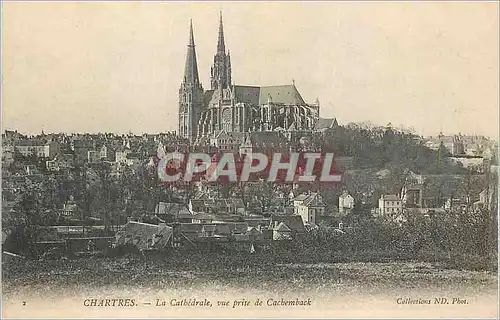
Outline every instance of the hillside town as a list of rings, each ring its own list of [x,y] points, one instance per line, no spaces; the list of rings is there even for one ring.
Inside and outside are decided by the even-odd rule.
[[[91,254],[114,247],[132,244],[142,251],[189,248],[207,248],[213,244],[231,246],[249,252],[273,242],[293,239],[321,228],[340,235],[351,232],[362,232],[363,221],[377,220],[401,226],[414,216],[449,215],[452,211],[467,215],[485,208],[494,212],[497,207],[496,179],[497,161],[490,149],[496,146],[486,138],[469,138],[477,143],[467,145],[467,151],[480,159],[480,166],[458,167],[464,172],[435,174],[415,173],[408,168],[388,166],[368,169],[353,156],[339,155],[335,164],[337,170],[343,174],[343,181],[332,189],[294,184],[275,184],[264,180],[252,182],[221,185],[198,181],[186,186],[158,184],[155,161],[168,151],[196,149],[189,142],[173,133],[133,135],[99,134],[44,134],[27,136],[15,131],[5,131],[2,137],[2,194],[3,242],[13,242],[14,234],[19,238],[20,226],[32,230],[34,244],[39,254],[57,251],[66,254]],[[246,133],[239,144],[234,140],[228,147],[226,133],[213,137],[209,152],[250,152],[254,150],[308,150],[325,148],[314,143],[341,129],[337,126],[312,133],[309,139],[302,137],[294,141],[279,132]],[[447,137],[441,136],[447,154],[441,161],[444,166],[454,166],[456,144],[446,145]],[[12,250],[23,253],[19,240]],[[424,149],[433,140],[419,142]],[[484,150],[479,156],[476,150]],[[385,132],[393,130],[386,126]]]

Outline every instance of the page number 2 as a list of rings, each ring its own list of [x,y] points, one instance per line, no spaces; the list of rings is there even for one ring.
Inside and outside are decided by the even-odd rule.
[[[24,300],[23,302],[23,306],[26,306],[26,302]]]

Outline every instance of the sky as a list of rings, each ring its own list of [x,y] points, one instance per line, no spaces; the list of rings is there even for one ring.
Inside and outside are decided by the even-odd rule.
[[[190,18],[193,23],[200,77],[205,89],[209,89],[210,68],[216,48],[219,12],[223,12],[226,48],[230,50],[234,83],[244,85],[274,85],[295,83],[305,100],[311,102],[320,99],[322,117],[336,117],[340,124],[369,121],[379,125],[390,124],[412,128],[419,134],[427,135],[459,133],[498,136],[499,74],[499,43],[498,2],[217,2],[9,2],[2,2],[2,127],[32,134],[42,132],[82,132],[153,133],[177,130],[178,92],[184,69]]]

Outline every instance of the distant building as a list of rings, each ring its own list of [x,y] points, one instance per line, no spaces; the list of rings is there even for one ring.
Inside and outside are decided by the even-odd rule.
[[[99,154],[100,152],[100,159],[106,161],[115,161],[115,150],[109,146],[108,146],[104,144],[100,149]]]
[[[293,80],[291,85],[263,86],[253,86],[235,85],[232,81],[232,71],[230,55],[226,48],[223,29],[222,16],[219,25],[218,43],[211,70],[210,90],[204,90],[199,78],[193,28],[191,23],[184,74],[179,93],[179,132],[180,136],[198,144],[206,138],[218,136],[219,132],[236,132],[245,133],[251,131],[277,131],[281,130],[292,131],[313,131],[319,117],[319,104],[309,104],[304,101]],[[222,148],[236,149],[236,144],[221,143]],[[224,137],[224,139],[234,141],[234,137]],[[327,124],[317,130],[331,126]]]
[[[227,152],[239,152],[240,147],[243,143],[245,139],[245,134],[241,132],[227,132],[222,130],[209,139],[211,146],[217,147],[220,151]]]
[[[478,209],[485,208],[489,210],[496,207],[497,205],[498,199],[497,195],[498,195],[496,187],[490,187],[492,188],[482,190],[479,195],[479,200],[473,203],[474,209]]]
[[[61,215],[67,218],[80,218],[79,213],[79,209],[77,204],[74,200],[72,196],[71,196],[69,200],[66,203],[65,202],[61,211]]]
[[[461,155],[465,154],[465,150],[463,141],[461,140],[460,136],[455,135],[453,138],[451,148],[451,154],[454,155]]]
[[[160,215],[171,215],[188,214],[192,215],[192,211],[191,213],[188,208],[183,204],[179,203],[167,202],[159,202],[156,207],[155,210],[155,214]]]
[[[116,245],[135,245],[140,250],[160,250],[166,248],[171,242],[173,228],[161,223],[158,225],[132,221],[130,221],[123,226],[121,230],[116,233]]]
[[[126,163],[127,161],[127,157],[131,152],[131,150],[129,149],[123,148],[121,149],[116,151],[115,154],[115,162],[120,163]]]
[[[447,210],[453,210],[466,207],[466,202],[463,200],[459,198],[447,198],[445,201],[444,205],[444,209]]]
[[[294,210],[295,214],[301,216],[304,224],[315,225],[316,223],[317,217],[324,215],[326,205],[325,204],[320,194],[311,192],[299,195],[293,200],[294,204]]]
[[[91,150],[95,150],[95,143],[93,140],[87,139],[73,138],[70,144],[70,149],[74,152],[75,156],[75,160],[79,163],[83,163],[87,161],[88,161],[88,152]]]
[[[40,173],[38,169],[35,165],[28,165],[25,167],[26,175],[38,175]]]
[[[46,167],[48,171],[59,171],[74,168],[74,158],[73,154],[59,154],[52,160],[47,160],[46,163]]]
[[[59,153],[60,147],[59,143],[55,142],[47,142],[27,140],[21,140],[16,143],[15,148],[24,156],[36,156],[42,158],[52,158]]]
[[[423,206],[423,195],[424,185],[422,184],[416,184],[406,187],[405,186],[402,190],[402,197],[403,203],[406,208],[422,208]]]
[[[339,213],[342,215],[346,215],[350,213],[354,207],[355,200],[354,199],[347,191],[344,191],[341,196],[340,196],[338,201],[339,203]]]
[[[402,200],[396,195],[382,195],[379,200],[379,214],[383,215],[384,216],[397,216],[402,213],[403,209]]]
[[[297,234],[305,233],[305,228],[304,223],[301,216],[295,215],[273,214],[269,222],[268,230],[272,230],[273,235],[272,238],[276,240],[294,238]]]
[[[272,230],[273,230],[273,240],[289,240],[293,239],[292,235],[292,231],[287,225],[282,222],[278,223],[276,223]]]
[[[336,127],[338,127],[338,123],[336,118],[319,118],[317,122],[315,123],[314,130],[316,132],[324,133]],[[319,101],[317,101],[316,104],[319,105]]]
[[[87,162],[90,163],[99,163],[101,160],[100,152],[95,150],[89,150],[87,154]]]
[[[15,161],[14,158],[14,147],[11,145],[5,145],[3,146],[2,147],[2,166],[7,167],[9,167]]]

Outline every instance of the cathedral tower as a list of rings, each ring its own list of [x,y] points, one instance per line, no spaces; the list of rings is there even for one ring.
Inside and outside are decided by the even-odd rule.
[[[217,51],[214,57],[214,63],[211,69],[211,90],[220,89],[225,89],[231,87],[231,65],[229,51],[226,55],[224,36],[223,27],[222,13],[221,11],[220,16],[219,30],[218,37]]]
[[[203,108],[203,102],[204,91],[199,79],[197,61],[194,40],[193,26],[191,21],[190,26],[189,41],[188,45],[184,76],[179,92],[179,136],[189,139],[192,143],[196,138],[198,121]]]

